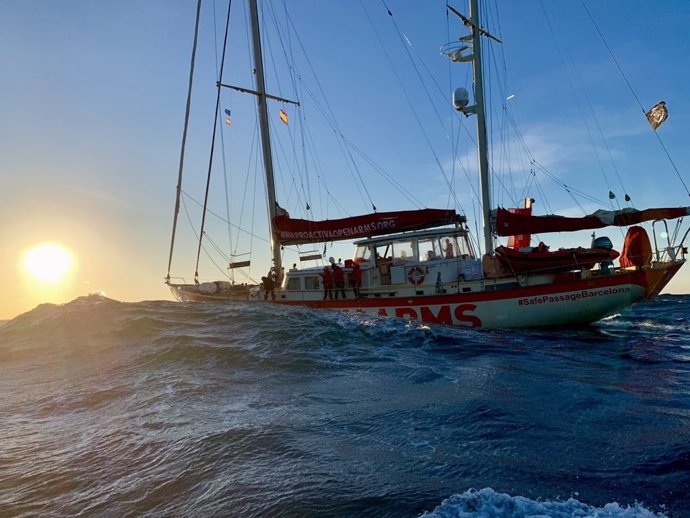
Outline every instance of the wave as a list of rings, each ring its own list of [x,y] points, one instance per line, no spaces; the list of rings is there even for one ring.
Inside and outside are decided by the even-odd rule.
[[[125,302],[91,295],[62,305],[44,304],[0,326],[0,387],[5,395],[0,407],[8,437],[7,464],[0,481],[15,492],[4,506],[19,512],[24,504],[63,515],[110,513],[140,515],[276,515],[284,503],[284,515],[357,515],[451,517],[659,517],[635,499],[680,517],[687,508],[687,419],[689,343],[682,332],[650,331],[636,322],[651,321],[667,326],[685,315],[689,298],[663,298],[658,303],[640,306],[608,322],[576,329],[504,331],[463,329],[331,311],[241,302],[216,305],[165,301]],[[489,487],[509,487],[517,495],[549,495],[545,501],[498,493]],[[594,505],[577,500],[584,483]],[[438,504],[459,488],[486,487],[457,494]],[[189,485],[169,493],[178,478]],[[573,479],[571,468],[591,474]],[[575,498],[559,500],[559,492]]]
[[[602,507],[595,507],[579,501],[573,497],[563,501],[538,501],[519,496],[514,497],[507,494],[497,492],[490,488],[485,488],[480,490],[471,489],[460,494],[453,495],[431,512],[423,513],[420,518],[575,518],[579,517],[616,518],[664,518],[665,514],[658,514],[647,509],[639,504],[635,504],[631,506],[623,506],[617,503],[608,503]]]

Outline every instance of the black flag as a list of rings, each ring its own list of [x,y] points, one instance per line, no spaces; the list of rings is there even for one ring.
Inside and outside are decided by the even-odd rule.
[[[663,100],[653,107],[645,114],[651,126],[655,130],[667,119],[668,115],[668,111]]]

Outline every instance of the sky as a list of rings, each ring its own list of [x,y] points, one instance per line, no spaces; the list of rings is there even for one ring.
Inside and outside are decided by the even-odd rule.
[[[44,302],[62,303],[96,291],[120,301],[171,299],[165,287],[196,4],[195,0],[3,0],[0,4],[0,262],[0,319],[11,318]],[[281,102],[270,105],[276,157],[279,200],[294,216],[305,217],[307,203],[315,217],[337,217],[366,213],[374,203],[379,211],[455,206],[466,212],[474,231],[476,173],[471,122],[450,109],[450,92],[457,86],[469,86],[469,66],[444,61],[438,48],[465,33],[459,22],[446,16],[445,2],[276,0],[264,9],[268,91],[303,103],[299,108]],[[501,37],[503,45],[491,44],[488,78],[503,76],[501,86],[491,90],[495,106],[510,113],[509,123],[491,119],[495,202],[509,206],[519,200],[531,169],[546,168],[550,174],[531,184],[536,211],[581,215],[608,202],[608,191],[631,195],[635,207],[688,205],[690,148],[684,140],[690,129],[690,102],[686,93],[690,78],[690,2],[666,0],[661,14],[648,1],[584,1],[606,43],[589,20],[581,0],[489,2],[487,27]],[[220,107],[232,110],[232,126],[222,124],[209,200],[215,215],[208,218],[209,247],[232,248],[239,260],[252,251],[252,277],[257,280],[269,267],[263,185],[256,162],[256,130],[252,96],[223,90]],[[193,280],[200,202],[204,197],[225,5],[204,0],[184,177],[185,208],[181,213],[171,276]],[[45,242],[58,243],[72,254],[74,264],[64,280],[50,285],[29,272],[22,259],[26,252]],[[251,88],[243,6],[232,17],[224,82]],[[641,110],[665,99],[671,115],[658,132],[681,177],[676,173]],[[224,263],[201,256],[200,281],[221,278]],[[665,292],[690,293],[690,267],[685,266]],[[587,246],[588,236],[547,236],[553,246]],[[327,255],[350,257],[352,247],[344,243],[327,248]],[[551,178],[593,197],[576,200]],[[279,64],[287,54],[300,66],[291,71]],[[276,116],[281,107],[290,115],[289,126],[282,125]],[[532,166],[519,142],[524,142],[538,166]],[[620,230],[608,233],[620,249]],[[296,148],[298,158],[287,158],[289,148]],[[282,44],[273,34],[278,27],[283,32]],[[467,14],[464,1],[452,5]]]

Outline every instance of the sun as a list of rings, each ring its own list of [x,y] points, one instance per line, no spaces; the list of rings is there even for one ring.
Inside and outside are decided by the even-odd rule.
[[[37,280],[43,282],[53,284],[59,283],[69,274],[73,267],[73,256],[69,249],[59,243],[47,242],[36,245],[25,253],[23,260],[23,264],[27,273]]]

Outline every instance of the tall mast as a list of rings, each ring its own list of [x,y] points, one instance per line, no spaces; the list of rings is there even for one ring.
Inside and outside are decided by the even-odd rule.
[[[477,122],[477,133],[480,179],[480,187],[482,203],[482,223],[484,239],[485,254],[491,254],[494,250],[491,226],[491,211],[490,186],[488,159],[488,151],[485,112],[481,53],[481,35],[478,4],[478,0],[470,0],[470,15],[472,35],[473,57],[472,61],[475,92],[475,98]]]
[[[186,105],[184,125],[181,147],[178,174],[178,180],[176,190],[176,196],[170,248],[167,274],[165,279],[168,284],[170,281],[170,274],[175,240],[177,223],[179,214],[182,189],[182,181],[187,134],[189,122],[195,62],[198,41],[201,7],[202,1],[198,0],[197,4],[193,45],[190,68]]]
[[[273,255],[273,264],[278,283],[282,277],[282,269],[280,249],[277,232],[273,222],[277,212],[277,206],[274,177],[267,105],[267,100],[264,76],[264,72],[260,34],[257,0],[249,0],[250,19],[252,29],[253,55],[256,80],[257,100],[262,150],[266,180],[267,197],[269,217],[269,225],[271,237],[271,247]]]

